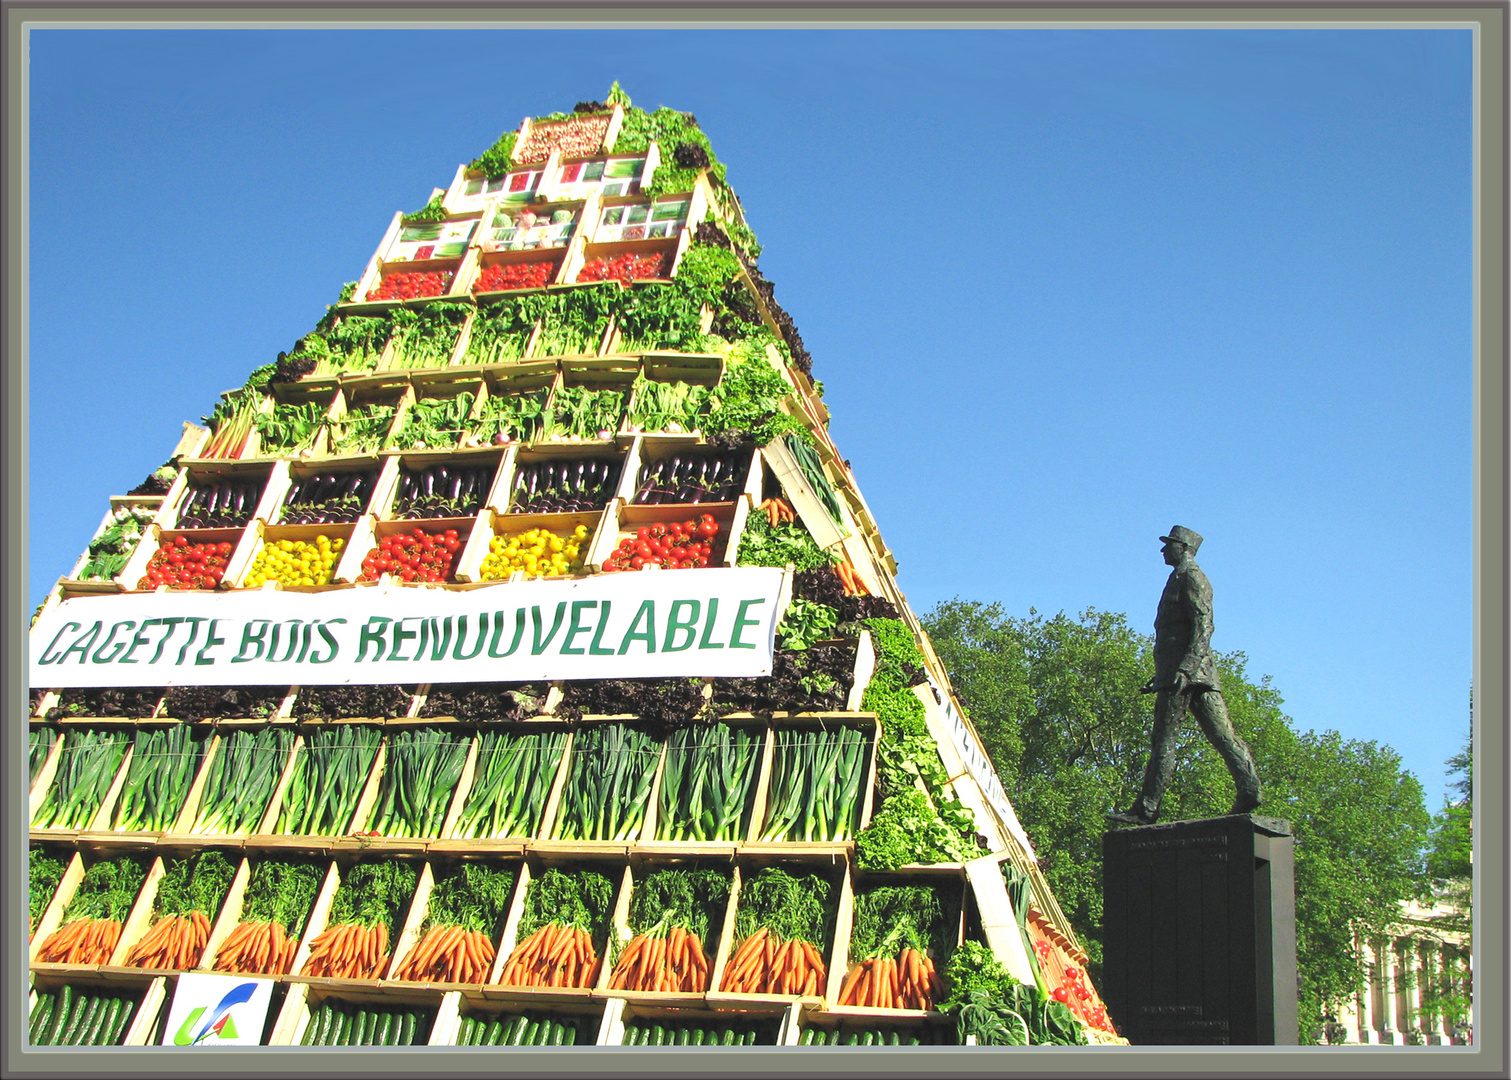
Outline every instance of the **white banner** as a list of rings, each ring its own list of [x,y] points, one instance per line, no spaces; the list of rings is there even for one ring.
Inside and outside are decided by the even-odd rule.
[[[1003,823],[1029,854],[1033,855],[1033,848],[1009,801],[991,762],[981,751],[970,729],[955,708],[953,698],[940,687],[931,676],[927,681],[940,705],[950,742],[954,746],[970,774],[976,781],[985,799]]]
[[[314,593],[271,591],[149,593],[78,597],[63,602],[40,618],[30,634],[29,685],[50,688],[130,686],[390,684],[658,677],[744,677],[770,674],[785,573],[782,569],[751,567],[621,573],[567,581],[537,580],[458,591],[382,584]]]

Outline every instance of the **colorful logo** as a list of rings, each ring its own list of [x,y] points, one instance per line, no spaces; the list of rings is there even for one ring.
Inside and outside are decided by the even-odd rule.
[[[230,1013],[232,1007],[249,1001],[257,990],[257,984],[253,982],[244,982],[229,990],[212,1010],[202,1006],[193,1009],[175,1035],[173,1041],[176,1046],[192,1046],[211,1040],[239,1038],[238,1033]],[[207,1012],[209,1018],[200,1021]]]

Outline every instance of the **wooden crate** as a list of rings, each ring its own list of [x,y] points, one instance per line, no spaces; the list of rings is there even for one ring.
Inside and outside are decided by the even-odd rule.
[[[748,823],[739,840],[722,841],[674,840],[658,835],[666,829],[668,822],[660,804],[672,749],[669,740],[661,768],[662,775],[658,782],[655,827],[646,830],[636,849],[637,853],[652,851],[658,854],[681,855],[718,852],[732,856],[739,843],[748,838],[763,808],[763,780],[768,779],[772,736],[765,719],[753,717],[723,718],[721,722],[748,729],[757,740],[754,750],[756,758],[746,804]]]
[[[32,932],[28,948],[28,962],[35,962],[37,954],[44,943],[62,924],[62,915],[88,868],[82,852],[75,851],[70,858],[64,874],[52,898]]]
[[[115,803],[123,786],[134,748],[128,745],[117,770],[115,777],[100,806],[83,829],[32,829],[33,833],[46,837],[66,834],[71,837],[87,831],[95,831],[108,828],[113,812]],[[42,784],[43,776],[39,775],[37,784],[33,786],[29,798],[29,818],[35,815],[45,799],[47,792],[56,780],[56,758],[53,772],[46,777],[47,785]],[[79,718],[75,726],[109,726],[98,721]]]
[[[565,730],[567,735],[560,760],[557,764],[538,820],[530,831],[529,836],[492,838],[485,840],[457,837],[456,830],[476,776],[481,745],[481,737],[475,740],[468,762],[459,781],[457,796],[442,832],[442,843],[450,842],[457,850],[465,850],[470,846],[482,843],[496,844],[501,841],[517,841],[522,843],[531,837],[544,834],[544,824],[553,821],[570,766],[573,731],[571,727],[549,720],[530,722],[528,727],[523,724],[507,725],[504,729],[513,734],[522,734],[533,731]],[[432,850],[453,850],[452,846],[444,849],[432,844]]]
[[[319,461],[293,461],[288,463],[288,481],[277,504],[270,507],[268,514],[262,515],[269,524],[275,526],[285,524],[284,519],[289,497],[295,485],[303,484],[318,475],[334,474],[347,477],[357,474],[370,474],[369,495],[369,506],[377,490],[377,485],[388,459],[377,454],[327,457]],[[334,523],[326,527],[336,527]]]
[[[464,860],[450,859],[441,862],[428,858],[422,868],[416,892],[403,928],[395,943],[390,962],[385,971],[385,977],[392,981],[410,953],[422,939],[421,932],[428,914],[430,895],[438,876],[443,877]],[[509,908],[511,913],[522,887],[519,872],[520,861],[512,867],[517,875]],[[497,939],[491,942],[497,952],[501,946],[504,930],[500,928]],[[515,862],[515,860],[497,860],[489,858],[488,862]],[[427,983],[414,985],[442,985]]]
[[[571,776],[571,767],[578,752],[579,735],[575,734],[563,756],[566,767],[561,785],[552,793],[555,797],[544,818],[543,841],[534,845],[535,849],[541,850],[554,845],[564,850],[583,853],[599,852],[625,852],[643,836],[654,835],[657,797],[665,763],[665,741],[658,745],[651,786],[647,795],[644,817],[640,825],[627,838],[620,840],[593,840],[560,838],[562,805]]]
[[[307,980],[313,978],[304,972],[312,951],[311,942],[332,924],[331,917],[335,897],[343,881],[357,864],[379,861],[393,861],[399,858],[414,862],[422,862],[418,858],[387,855],[361,858],[344,853],[332,858],[329,871],[320,895],[311,909],[305,932],[290,969],[292,974]],[[400,907],[395,923],[397,930],[389,939],[390,956],[400,937],[399,931],[406,923],[414,899],[412,895]],[[377,980],[327,980],[334,983],[349,983],[355,985],[375,984]]]
[[[137,997],[137,1002],[117,1044],[121,1046],[144,1046],[152,1044],[167,1012],[169,1001],[165,977],[149,976],[137,971],[122,972],[88,968],[71,968],[58,965],[43,965],[33,971],[32,1005],[38,991],[56,991],[65,986],[72,986],[87,993],[105,995],[130,994]]]
[[[52,901],[46,909],[28,946],[28,959],[33,965],[37,964],[37,956],[51,935],[74,920],[65,920],[67,909],[74,899],[85,874],[98,863],[127,855],[148,863],[148,871],[142,889],[123,925],[122,940],[132,917],[141,906],[141,895],[155,889],[154,869],[160,877],[161,870],[155,857],[140,850],[100,848],[92,845],[86,845],[74,854]],[[48,967],[65,968],[67,965],[43,965]],[[94,965],[85,965],[92,971]]]
[[[749,1027],[757,1027],[757,1046],[781,1046],[787,1043],[786,1033],[790,1025],[789,1017],[796,1006],[784,1000],[745,1003],[738,1011],[717,1009],[706,1003],[691,1007],[626,1000],[613,1014],[612,1019],[604,1025],[601,1046],[623,1046],[628,1026],[639,1024],[663,1024],[669,1027],[708,1028]],[[704,1047],[714,1049],[714,1045],[705,1043]]]
[[[634,505],[616,500],[610,509],[615,512],[612,518],[606,515],[589,556],[589,569],[600,572],[623,540],[633,537],[642,526],[699,519],[703,513],[712,514],[719,526],[719,532],[713,541],[713,555],[708,562],[710,566],[733,566],[737,557],[740,537],[748,517],[750,503],[743,497],[734,502],[689,504]]]
[[[570,853],[530,852],[522,863],[514,900],[487,985],[481,990],[484,997],[494,1000],[513,1000],[525,993],[533,1000],[554,1003],[581,1002],[593,999],[607,984],[610,972],[606,953],[613,930],[612,919],[618,900],[618,893],[603,926],[593,928],[594,948],[599,949],[598,940],[600,933],[604,939],[597,973],[590,988],[528,987],[500,982],[504,968],[516,948],[528,935],[522,932],[531,882],[550,869],[559,869],[569,873],[587,870],[605,874],[612,881],[620,879],[620,893],[623,888],[623,859],[604,859]]]
[[[424,526],[427,522],[449,519],[397,518],[403,473],[419,474],[438,465],[454,466],[460,469],[492,470],[492,476],[484,484],[479,511],[486,508],[505,465],[506,451],[504,447],[485,447],[476,449],[449,451],[404,451],[398,465],[393,467],[392,482],[381,484],[369,506],[380,521],[403,521],[411,525]]]
[[[428,1031],[423,1025],[416,1029],[416,1045],[435,1044],[433,1035],[447,996],[443,991],[410,984],[384,986],[374,983],[354,983],[341,980],[315,979],[290,979],[289,990],[269,1041],[272,1046],[301,1046],[310,1021],[328,998],[388,1010],[423,1009],[433,1015]]]
[[[713,973],[713,987],[706,996],[710,1005],[721,1008],[743,1009],[763,1003],[800,1001],[811,1006],[819,1006],[830,997],[827,988],[821,994],[804,996],[730,992],[722,989],[727,970],[742,942],[736,927],[742,889],[758,870],[767,866],[779,866],[791,873],[825,872],[825,866],[812,860],[785,858],[748,858],[742,855],[737,864],[723,938]],[[836,952],[840,939],[848,940],[849,928],[847,919],[850,897],[850,873],[848,861],[840,860],[830,872],[838,892],[831,902],[831,940],[817,944],[825,960],[829,984],[835,987],[835,971],[838,961]]]
[[[597,511],[507,515],[489,510],[484,517],[484,527],[471,530],[468,544],[461,554],[455,575],[456,580],[469,582],[491,580],[482,576],[483,563],[487,559],[492,539],[496,536],[506,538],[518,535],[541,527],[558,535],[568,535],[579,525],[588,529],[588,536],[580,553],[584,562],[583,574],[589,572],[586,563],[606,515],[606,510]]]
[[[235,849],[217,845],[213,847],[195,845],[164,850],[156,859],[135,907],[123,928],[122,934],[110,961],[112,967],[126,967],[128,958],[132,950],[157,922],[155,911],[157,892],[168,865],[167,860],[192,856],[198,852],[220,848],[231,854]],[[247,863],[245,858],[237,851],[229,860],[238,863],[238,871],[217,911],[205,913],[211,922],[211,936],[204,949],[187,970],[203,966],[209,953],[209,944],[228,916],[236,880],[245,877]],[[224,927],[224,932],[229,932],[234,923]],[[240,896],[236,905],[239,910]]]
[[[260,863],[276,854],[280,859],[297,858],[289,853],[271,851],[263,853],[254,853],[246,857],[239,868],[216,921],[200,964],[202,970],[213,970],[221,948],[227,937],[243,920],[247,892],[253,872]],[[334,863],[317,857],[309,859],[313,865],[325,867],[322,888],[306,915],[303,925],[297,928],[284,928],[295,930],[296,954],[290,966],[295,971],[308,955],[308,943],[318,932],[315,928],[315,915],[323,899],[327,904],[334,891],[333,879]],[[279,972],[275,975],[282,976],[288,972]]]
[[[123,507],[161,510],[164,496],[111,496],[110,507],[103,516],[100,524],[91,536],[90,545],[115,523],[114,513]],[[81,554],[65,579],[70,582],[79,582],[78,575],[89,561],[88,544]],[[152,522],[140,522],[143,535]],[[100,582],[106,584],[111,582]]]
[[[827,549],[840,543],[854,532],[842,523],[835,523],[782,440],[778,439],[759,452],[780,482],[784,495],[819,547]]]
[[[512,997],[463,989],[455,995],[455,1009],[443,1030],[439,1023],[431,1045],[458,1046],[462,1021],[471,1018],[484,1020],[527,1013],[543,1013],[565,1022],[575,1022],[577,1026],[576,1046],[598,1045],[603,1029],[604,1013],[611,1003],[595,1000],[572,1000],[542,1008],[533,995],[523,991]],[[511,1048],[492,1048],[494,1052],[508,1053]]]
[[[275,586],[284,591],[305,592],[320,590],[335,582],[335,570],[341,566],[346,556],[346,548],[356,530],[356,524],[270,525],[258,519],[249,526],[250,534],[246,541],[239,545],[223,581],[230,582],[233,588],[248,588],[247,580],[258,557],[267,546],[285,540],[314,546],[319,536],[341,541],[341,554],[332,566],[332,581],[313,585],[290,585],[279,582]]]
[[[889,1023],[899,1018],[937,1013],[938,1009],[928,1010],[891,1009],[838,1004],[838,999],[845,980],[855,964],[850,952],[850,939],[853,922],[855,896],[874,886],[927,886],[935,889],[940,898],[945,917],[953,924],[944,931],[952,950],[964,940],[966,904],[966,878],[964,868],[958,864],[915,868],[896,871],[864,873],[853,869],[846,908],[841,914],[845,932],[836,936],[835,961],[824,1006],[828,1011],[843,1016]],[[942,977],[948,956],[936,955],[928,953]]]
[[[759,815],[752,818],[751,840],[741,849],[752,853],[769,849],[774,852],[809,849],[817,853],[829,853],[838,845],[853,843],[853,836],[869,824],[873,810],[877,762],[879,726],[873,713],[815,713],[780,716],[772,719],[772,747],[764,766],[757,810]],[[838,841],[757,841],[764,828],[771,801],[770,787],[774,768],[776,733],[785,730],[807,731],[841,727],[862,731],[866,739],[866,760],[860,777],[858,793],[858,823],[851,828],[849,837]]]
[[[178,523],[180,513],[192,489],[227,482],[242,484],[261,484],[257,489],[259,502],[249,509],[249,521],[256,517],[273,472],[273,464],[265,461],[217,461],[213,463],[197,462],[182,470],[169,493],[164,500],[154,521],[165,531],[181,530]],[[190,528],[182,530],[194,537],[199,534],[227,531],[223,529]],[[235,526],[238,533],[244,526]]]
[[[626,869],[614,913],[610,947],[607,958],[611,981],[614,967],[623,949],[634,937],[629,925],[629,909],[634,890],[649,874],[662,869],[725,869],[730,875],[732,893],[734,868],[730,860],[684,858],[671,860],[652,860],[633,857]],[[607,996],[629,999],[641,1005],[672,1007],[702,1006],[706,995],[713,985],[714,966],[719,957],[719,947],[725,942],[724,923],[728,919],[731,909],[727,900],[723,912],[711,928],[711,939],[702,943],[710,967],[709,984],[693,991],[661,992],[607,988],[603,991]]]

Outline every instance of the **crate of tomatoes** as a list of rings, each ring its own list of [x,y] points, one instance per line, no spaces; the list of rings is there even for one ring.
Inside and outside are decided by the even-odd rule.
[[[185,534],[178,534],[170,539],[166,536],[149,561],[144,575],[137,584],[138,590],[153,589],[163,586],[173,589],[214,589],[219,585],[234,549],[234,544],[227,540],[192,541]]]
[[[639,570],[651,564],[666,569],[704,568],[711,564],[722,527],[713,514],[705,512],[697,518],[684,521],[656,522],[640,526],[630,535],[622,538],[618,546],[602,564],[602,570],[607,572]]]
[[[374,581],[386,573],[406,581],[437,583],[451,581],[465,540],[456,528],[431,531],[416,527],[410,530],[383,535],[363,560],[360,581]]]

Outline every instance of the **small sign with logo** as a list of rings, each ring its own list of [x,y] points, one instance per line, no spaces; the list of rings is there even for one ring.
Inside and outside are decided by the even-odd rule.
[[[230,975],[186,973],[179,976],[164,1032],[162,1046],[255,1046],[261,1043],[274,981]]]

